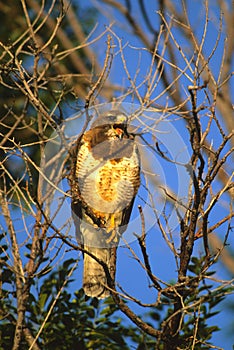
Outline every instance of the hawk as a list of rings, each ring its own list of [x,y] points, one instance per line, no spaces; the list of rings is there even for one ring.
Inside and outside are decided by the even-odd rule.
[[[83,247],[84,264],[83,273],[83,288],[86,295],[101,299],[107,297],[110,293],[108,287],[114,282],[116,269],[116,251],[120,237],[126,229],[129,222],[134,200],[140,184],[140,161],[138,149],[133,135],[127,131],[128,117],[119,110],[112,110],[98,117],[89,130],[79,137],[73,155],[73,164],[71,174],[72,212],[76,228],[78,241]]]

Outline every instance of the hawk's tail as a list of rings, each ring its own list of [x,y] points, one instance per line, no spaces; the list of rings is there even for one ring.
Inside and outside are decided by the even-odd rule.
[[[102,299],[108,297],[110,294],[109,290],[106,288],[107,284],[107,278],[106,273],[102,265],[88,254],[84,253],[84,258],[83,287],[84,291],[87,296],[96,297]],[[89,247],[85,246],[85,249],[95,256],[101,261],[105,264],[108,269],[111,279],[114,280],[116,269],[116,248],[105,248]]]

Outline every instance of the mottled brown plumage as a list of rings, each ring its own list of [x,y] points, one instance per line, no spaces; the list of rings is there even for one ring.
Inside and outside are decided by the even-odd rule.
[[[85,250],[84,257],[83,287],[86,295],[101,298],[106,298],[110,294],[107,286],[111,286],[115,278],[116,264],[116,250],[121,234],[126,230],[130,217],[134,200],[140,184],[140,164],[138,150],[133,136],[127,132],[127,117],[119,111],[110,111],[97,119],[88,131],[79,138],[75,152],[71,186],[72,192],[72,210],[77,232],[78,240]],[[110,278],[107,282],[108,274]]]

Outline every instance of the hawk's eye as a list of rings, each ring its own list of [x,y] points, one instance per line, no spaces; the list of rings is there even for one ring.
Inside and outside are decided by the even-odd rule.
[[[115,121],[116,119],[117,118],[113,115],[109,115],[108,117],[110,121]]]

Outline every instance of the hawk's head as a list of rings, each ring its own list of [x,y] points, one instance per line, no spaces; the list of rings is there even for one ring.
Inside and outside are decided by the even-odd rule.
[[[125,132],[127,135],[127,123],[128,119],[126,115],[122,112],[118,110],[111,110],[104,114],[99,116],[91,126],[91,128],[101,128],[108,137],[109,138],[122,138]]]

